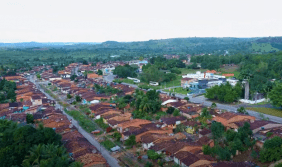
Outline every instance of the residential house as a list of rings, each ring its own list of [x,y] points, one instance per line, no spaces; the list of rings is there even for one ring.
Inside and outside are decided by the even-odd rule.
[[[227,129],[233,128],[231,129],[236,129],[239,127],[235,124],[236,122],[247,121],[254,122],[256,118],[252,116],[242,114],[238,114],[237,112],[237,114],[229,112],[225,112],[225,113],[220,114],[216,116],[211,120],[213,120],[217,122],[221,122]]]
[[[205,136],[210,137],[211,137],[212,133],[211,135],[211,130],[210,130],[206,128],[202,129],[199,129],[199,137],[201,138]]]
[[[121,133],[128,131],[128,128],[131,127],[141,128],[141,125],[148,124],[152,123],[151,122],[151,121],[140,119],[133,119],[129,121],[127,121],[117,125],[117,130]]]
[[[34,95],[35,96],[31,96],[31,101],[33,106],[40,105],[42,105],[42,98],[40,96]]]
[[[161,118],[161,122],[163,123],[162,127],[165,127],[176,128],[176,125],[178,125],[182,123],[187,121],[186,117],[181,116],[178,116],[174,117],[163,117]]]
[[[262,130],[268,130],[270,129],[282,127],[282,124],[280,124],[275,122],[262,120],[256,120],[252,122],[250,121],[242,121],[233,123],[238,127],[233,128],[237,130],[240,127],[244,126],[244,123],[247,122],[250,124],[250,128],[253,132],[253,134],[254,134]]]

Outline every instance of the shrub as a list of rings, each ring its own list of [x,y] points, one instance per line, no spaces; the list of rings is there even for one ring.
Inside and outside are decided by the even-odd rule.
[[[149,159],[155,160],[159,158],[161,156],[153,150],[148,150],[147,153]]]

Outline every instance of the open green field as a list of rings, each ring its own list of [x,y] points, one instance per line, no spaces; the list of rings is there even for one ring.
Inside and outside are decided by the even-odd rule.
[[[169,89],[171,90],[167,89],[166,89],[162,91],[169,92],[173,93],[173,92],[181,94],[188,95],[186,94],[190,92],[191,91],[186,91],[188,90],[181,88],[183,87],[176,87],[178,88]]]
[[[248,107],[245,109],[250,110],[266,114],[275,116],[282,117],[282,110],[271,108],[255,107]]]
[[[239,70],[238,72],[239,67],[222,67],[224,68],[221,68],[220,67],[219,72],[221,72],[221,74],[230,74],[231,73],[232,74],[233,72],[234,76],[234,77],[238,78],[240,73]]]
[[[107,139],[103,141],[99,144],[101,144],[108,150],[109,150],[114,147],[115,147],[115,144],[111,141]]]
[[[275,48],[272,46],[270,45],[272,44],[266,43],[252,43],[252,47],[253,51],[260,52],[267,52],[275,50],[275,51],[279,51],[279,49]]]
[[[74,110],[71,111],[65,110],[66,113],[70,115],[76,120],[78,121],[80,126],[86,131],[90,133],[91,132],[97,129],[96,128],[96,127],[94,123],[83,114],[81,112]]]
[[[135,84],[134,81],[126,78],[127,79],[122,79],[122,82],[130,84]]]
[[[180,75],[178,76],[177,76],[175,80],[169,82],[163,83],[161,84],[163,85],[156,86],[152,86],[148,84],[149,88],[156,89],[163,89],[169,87],[177,86],[181,86],[181,82],[182,76]]]

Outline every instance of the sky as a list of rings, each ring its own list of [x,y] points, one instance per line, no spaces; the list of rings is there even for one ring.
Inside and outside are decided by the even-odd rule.
[[[256,37],[282,36],[282,19],[281,0],[175,0],[87,0],[50,0],[46,1],[32,0],[0,0],[0,42],[28,42],[32,41],[41,42],[94,42],[117,41],[123,42],[136,41],[144,41],[152,39],[183,38],[188,37]]]

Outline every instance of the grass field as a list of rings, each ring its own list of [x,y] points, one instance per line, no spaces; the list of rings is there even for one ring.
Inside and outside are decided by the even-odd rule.
[[[272,44],[266,43],[253,43],[252,46],[253,51],[262,52],[267,52],[275,50],[275,51],[279,51],[279,49],[275,48],[272,46],[270,45]]]
[[[168,90],[170,89],[166,89],[163,91],[168,92],[172,92],[173,94],[173,92],[181,94],[188,95],[186,94],[190,92],[191,91],[186,91],[188,90],[181,88],[183,87],[177,87],[179,88],[175,88]]]
[[[86,131],[90,133],[91,132],[97,129],[96,128],[96,127],[94,123],[85,116],[85,115],[78,111],[74,110],[70,111],[66,110],[66,113],[70,115],[76,120],[78,121],[80,126]]]
[[[126,78],[127,79],[122,79],[122,82],[130,84],[135,84],[134,81]]]
[[[247,107],[246,109],[262,113],[275,116],[282,117],[282,110],[271,108],[255,107]]]
[[[233,73],[234,75],[234,77],[238,78],[240,73],[239,70],[238,72],[239,67],[223,67],[222,69],[221,67],[219,71],[223,74],[228,74]]]
[[[175,80],[169,82],[163,83],[161,84],[163,85],[156,86],[152,86],[148,84],[149,88],[156,89],[164,89],[166,86],[166,88],[169,87],[177,86],[181,86],[181,82],[182,76],[180,75],[178,76],[177,76]]]
[[[109,150],[114,147],[115,147],[115,144],[111,141],[107,139],[101,142],[101,144],[108,150]]]

